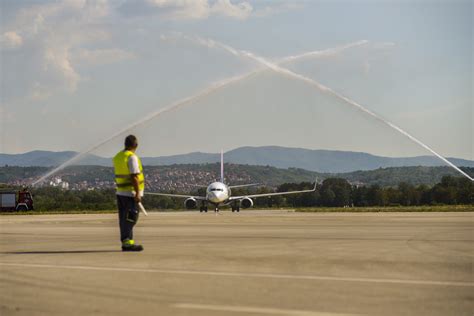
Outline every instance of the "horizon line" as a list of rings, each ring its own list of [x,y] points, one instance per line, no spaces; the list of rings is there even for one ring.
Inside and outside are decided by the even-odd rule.
[[[224,152],[224,155],[228,153],[239,149],[248,148],[266,148],[271,147],[285,149],[291,149],[313,151],[322,151],[335,152],[348,153],[365,154],[377,157],[384,158],[408,158],[431,157],[436,158],[436,156],[432,155],[399,156],[386,156],[372,153],[364,151],[360,151],[346,150],[336,149],[314,148],[316,149],[301,147],[295,147],[276,145],[270,145],[252,146],[242,146],[231,149]],[[213,153],[215,152],[193,151],[189,152],[163,155],[153,156],[147,156],[143,155],[141,159],[148,158],[164,158],[176,156],[183,156],[191,154],[197,154],[220,155],[220,152]],[[52,150],[34,149],[29,151],[18,153],[8,153],[0,152],[0,155],[8,155],[12,156],[17,155],[23,155],[35,152],[56,153],[78,153],[78,151],[72,150],[68,150],[58,151]],[[474,162],[474,158],[463,158],[451,156],[447,156],[447,158],[452,159],[459,159]],[[90,153],[92,154],[88,154],[100,158],[107,159],[112,158]]]

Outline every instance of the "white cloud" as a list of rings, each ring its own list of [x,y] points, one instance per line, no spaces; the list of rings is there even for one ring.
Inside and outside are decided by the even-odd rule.
[[[208,17],[210,8],[209,4],[207,0],[146,0],[144,5],[149,5],[151,9],[163,11],[163,15],[173,19],[200,19]],[[135,5],[139,5],[138,1]]]
[[[14,49],[19,47],[23,44],[23,40],[21,36],[16,32],[12,31],[4,32],[0,39],[0,44],[4,47],[10,49]]]
[[[253,10],[252,6],[247,2],[241,2],[236,4],[232,4],[229,0],[217,0],[214,4],[210,9],[211,12],[219,15],[231,17],[238,19],[245,19],[250,16]]]
[[[164,18],[176,20],[196,19],[205,19],[212,16],[228,17],[234,19],[243,20],[252,17],[263,17],[302,7],[302,5],[291,2],[286,2],[268,5],[262,8],[255,9],[248,1],[214,0],[137,0],[124,3],[121,10],[126,14],[145,14],[156,13]]]
[[[58,45],[57,47],[46,48],[44,61],[45,61],[44,68],[43,66],[44,71],[50,73],[54,75],[57,74],[64,79],[65,87],[69,92],[74,92],[80,79],[80,76],[73,67],[70,60],[69,47],[66,45]]]
[[[46,99],[50,97],[52,95],[51,94],[50,90],[42,86],[41,85],[39,82],[35,82],[32,87],[29,94],[29,99],[33,101],[41,101]]]
[[[83,65],[92,66],[108,63],[121,62],[135,58],[134,54],[112,44],[114,39],[114,28],[110,26],[116,23],[117,9],[128,14],[134,10],[140,14],[158,14],[160,18],[197,20],[215,16],[241,20],[256,16],[264,16],[296,7],[289,2],[268,3],[269,5],[257,5],[255,9],[248,1],[242,0],[139,0],[115,2],[108,0],[66,0],[46,2],[26,2],[23,8],[10,17],[1,25],[3,34],[0,34],[1,49],[7,51],[2,57],[2,73],[11,80],[2,81],[2,100],[19,100],[23,98],[31,100],[42,100],[61,92],[75,93],[86,74]]]
[[[70,15],[72,13],[77,12],[83,8],[86,1],[84,0],[67,0],[51,3],[40,3],[23,8],[18,14],[14,23],[17,27],[22,29],[27,34],[31,35],[40,33],[47,25],[49,23],[53,22],[55,18],[60,18],[66,14]]]
[[[136,57],[133,53],[129,52],[119,49],[107,49],[87,50],[83,49],[78,52],[73,58],[73,62],[78,63],[97,64],[102,64],[113,63],[129,59],[132,59]]]
[[[86,18],[91,19],[100,18],[108,16],[110,14],[111,10],[108,0],[97,0],[93,1],[86,1],[84,4],[83,9],[83,13]]]
[[[2,84],[2,90],[7,92],[3,99],[15,99],[24,98],[35,101],[45,99],[61,91],[71,93],[75,92],[82,78],[77,68],[82,61],[92,65],[102,63],[111,63],[131,58],[134,56],[118,48],[109,48],[105,47],[99,50],[93,50],[88,47],[99,42],[104,46],[110,38],[105,22],[111,13],[111,9],[108,0],[67,0],[58,2],[42,3],[27,6],[20,10],[9,25],[2,25],[3,29],[7,30],[0,38],[2,48],[15,48],[21,50],[18,54],[10,54],[2,56],[2,65],[6,75],[15,80],[5,80]]]
[[[212,3],[206,0],[147,0],[146,3],[155,8],[162,10],[162,14],[167,17],[174,19],[203,19],[213,15],[217,15],[230,17],[238,19],[244,19],[249,16],[253,9],[251,5],[245,1],[233,4],[230,0],[218,0]]]
[[[265,17],[274,15],[288,11],[293,10],[301,9],[304,7],[303,3],[291,2],[286,3],[274,4],[270,6],[266,6],[262,8],[258,9],[253,12],[253,16],[258,17]]]

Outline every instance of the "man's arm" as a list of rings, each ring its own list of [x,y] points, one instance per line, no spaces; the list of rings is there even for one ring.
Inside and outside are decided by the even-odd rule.
[[[129,159],[128,164],[132,185],[134,189],[135,193],[135,197],[134,198],[137,203],[142,201],[141,200],[141,199],[139,187],[139,176],[138,178],[140,171],[138,161],[136,156],[132,155]]]
[[[134,188],[135,193],[135,197],[134,198],[137,203],[141,202],[141,199],[139,187],[139,183],[138,174],[131,174],[131,178],[132,184]]]

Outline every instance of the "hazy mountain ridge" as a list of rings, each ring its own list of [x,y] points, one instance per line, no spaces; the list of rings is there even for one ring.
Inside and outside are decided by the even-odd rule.
[[[459,177],[458,173],[450,167],[398,167],[384,168],[367,171],[358,171],[347,173],[320,173],[297,168],[282,169],[274,167],[231,164],[226,164],[226,180],[229,184],[258,183],[275,187],[284,183],[313,182],[316,178],[319,182],[329,178],[343,178],[354,184],[363,185],[397,186],[401,182],[417,185],[423,184],[431,186],[440,182],[441,178],[447,175]],[[154,191],[170,191],[189,192],[195,189],[197,184],[202,185],[216,180],[219,176],[219,163],[210,164],[180,164],[165,166],[144,166],[148,189]],[[74,189],[74,184],[83,190],[89,189],[114,188],[113,168],[101,166],[68,166],[55,176],[71,184],[70,188]],[[48,167],[0,167],[0,182],[18,186],[27,185],[48,171]],[[470,176],[474,176],[474,168],[463,168]]]
[[[314,150],[299,148],[290,148],[274,146],[266,146],[262,147],[241,147],[225,153],[225,163],[256,165],[267,165],[279,168],[300,168],[312,171],[331,173],[341,173],[362,170],[374,170],[380,168],[415,166],[441,166],[445,164],[436,157],[428,156],[406,157],[395,158],[378,156],[366,153],[360,152],[325,150]],[[73,157],[76,153],[72,151],[57,152],[43,151],[34,151],[22,154],[0,154],[0,165],[21,166],[42,166],[46,167],[55,166]],[[143,165],[156,165],[193,164],[214,163],[219,161],[221,155],[212,153],[194,152],[187,154],[157,157],[142,157]],[[92,155],[87,155],[75,165],[90,165],[111,166],[111,159]],[[457,166],[474,167],[474,161],[456,158],[447,158]]]

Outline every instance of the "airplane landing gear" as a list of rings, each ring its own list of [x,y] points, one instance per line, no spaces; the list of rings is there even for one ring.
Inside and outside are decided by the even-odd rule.
[[[231,206],[232,212],[240,212],[240,205],[237,203],[233,203]]]
[[[200,208],[200,212],[202,213],[203,212],[208,212],[208,209],[207,204],[203,203],[202,204]]]

